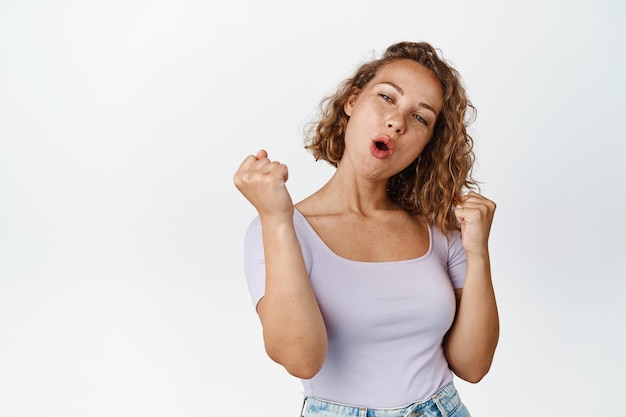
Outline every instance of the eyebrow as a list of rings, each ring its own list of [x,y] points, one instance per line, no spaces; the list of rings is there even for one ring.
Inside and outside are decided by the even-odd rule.
[[[402,95],[404,95],[404,91],[400,86],[393,82],[389,81],[383,81],[378,84],[385,84],[390,86],[396,90]],[[437,113],[434,108],[430,105],[426,103],[420,101],[419,106],[431,111],[437,117]]]

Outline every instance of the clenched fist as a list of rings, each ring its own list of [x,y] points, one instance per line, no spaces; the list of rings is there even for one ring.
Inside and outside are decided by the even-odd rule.
[[[257,210],[260,218],[273,218],[291,221],[294,209],[292,200],[285,185],[288,178],[288,171],[287,166],[276,161],[269,161],[266,150],[260,150],[255,156],[251,155],[244,160],[234,176],[234,184],[245,197]]]
[[[461,235],[464,248],[468,256],[475,255],[482,255],[488,253],[488,239],[496,207],[494,202],[475,192],[471,192],[461,197],[455,209],[455,215],[461,226]]]

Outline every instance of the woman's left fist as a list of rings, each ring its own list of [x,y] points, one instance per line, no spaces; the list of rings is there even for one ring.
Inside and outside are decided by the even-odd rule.
[[[455,209],[455,215],[461,226],[461,235],[464,248],[468,256],[477,255],[482,255],[488,253],[488,240],[492,222],[496,207],[494,202],[477,193],[472,191],[461,197]]]

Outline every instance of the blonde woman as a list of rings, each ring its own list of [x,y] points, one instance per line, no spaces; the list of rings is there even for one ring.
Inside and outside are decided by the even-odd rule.
[[[301,416],[343,416],[394,417],[415,415],[469,417],[453,383],[453,375],[477,383],[489,371],[498,340],[499,321],[491,278],[488,239],[496,204],[475,192],[463,192],[477,187],[470,174],[474,160],[473,142],[466,129],[474,110],[467,98],[458,73],[427,43],[402,42],[389,47],[381,58],[363,65],[322,103],[322,115],[307,137],[307,147],[317,159],[324,159],[337,168],[333,176],[320,190],[294,205],[286,187],[288,173],[286,165],[270,159],[264,149],[246,158],[233,178],[236,186],[257,210],[259,216],[250,224],[245,241],[246,278],[262,325],[266,350],[269,356],[303,381],[305,398]]]

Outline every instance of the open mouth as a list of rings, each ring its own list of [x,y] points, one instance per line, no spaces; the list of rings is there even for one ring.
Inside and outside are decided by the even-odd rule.
[[[380,150],[386,151],[390,149],[389,148],[384,142],[380,141],[376,141],[375,144],[376,148]]]
[[[383,159],[389,157],[393,152],[395,148],[395,141],[387,136],[385,135],[381,135],[375,138],[374,138],[371,144],[371,152],[374,157],[379,159]]]

